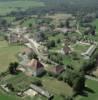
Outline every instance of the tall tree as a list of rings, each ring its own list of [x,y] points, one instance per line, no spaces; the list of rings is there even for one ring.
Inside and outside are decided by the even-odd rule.
[[[80,93],[84,90],[85,84],[85,76],[84,75],[80,75],[80,76],[76,78],[74,84],[73,85],[73,89],[76,93]]]
[[[9,70],[10,74],[17,74],[18,70],[17,72],[18,63],[16,62],[12,63],[10,63],[9,66]]]

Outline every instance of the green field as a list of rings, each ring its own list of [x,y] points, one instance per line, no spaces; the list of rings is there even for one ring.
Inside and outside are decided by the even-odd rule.
[[[86,52],[86,50],[91,46],[87,45],[80,44],[77,44],[73,45],[73,47],[75,51],[76,52],[81,55],[81,53]]]
[[[98,19],[97,19],[95,20],[94,20],[92,24],[96,26],[96,30],[98,33]]]
[[[25,10],[29,8],[37,7],[44,6],[44,3],[42,2],[38,2],[35,0],[36,1],[32,0],[15,0],[11,1],[10,0],[6,1],[0,1],[0,15],[3,15],[11,12],[12,11]]]
[[[88,24],[90,24],[96,26],[96,36],[88,35],[86,36],[85,34],[85,38],[89,40],[98,41],[98,18],[96,19],[92,22]],[[80,30],[83,34],[85,30],[85,27],[81,27],[80,25]]]
[[[18,97],[5,94],[1,92],[0,93],[0,100],[20,100]]]
[[[77,71],[79,71],[84,62],[84,60],[82,58],[78,60],[74,60],[69,56],[65,56],[63,61],[64,63],[64,65],[70,65]]]
[[[43,87],[44,86],[46,90],[51,91],[49,92],[57,95],[63,94],[64,95],[72,95],[72,88],[67,84],[62,81],[58,81],[57,79],[50,77],[46,77],[48,76],[42,78]]]
[[[80,59],[76,60],[74,59],[75,57],[73,56],[76,56],[72,54],[68,55],[65,55],[64,60],[63,61],[65,65],[72,65],[74,69],[78,71],[78,69],[79,71],[81,67],[85,61],[81,55],[81,53],[86,52],[86,51],[89,47],[89,45],[75,44],[71,46],[73,47],[71,48],[75,49],[73,50],[75,53],[77,57],[78,58]]]
[[[35,26],[36,20],[36,18],[29,18],[27,19],[23,22],[21,26],[23,26],[28,27],[31,22],[33,27],[34,24]]]
[[[63,48],[62,44],[63,44],[62,40],[64,40],[64,34],[60,33],[62,34],[58,34],[54,36],[48,36],[48,39],[49,41],[54,40],[56,44],[56,47],[51,48],[50,51],[53,50],[53,51],[57,50],[61,50]],[[57,43],[57,42],[59,38],[61,42],[59,43]]]
[[[96,36],[88,35],[86,36],[85,34],[85,38],[89,40],[98,41],[98,18],[93,21],[94,22],[88,23],[95,26],[96,26]],[[80,30],[83,34],[85,29],[85,28],[80,26]]]
[[[44,87],[46,91],[47,90],[54,95],[58,96],[58,95],[62,94],[63,95],[70,95],[68,96],[72,95],[72,88],[67,84],[62,81],[62,82],[57,80],[57,79],[51,77],[45,76],[41,78],[37,78],[32,76],[33,77],[29,77],[21,73],[15,76],[9,75],[8,75],[2,79],[2,81],[0,83],[2,84],[6,83],[10,83],[13,84],[13,85],[16,90],[24,90],[28,88],[31,83],[37,79],[41,80],[43,85],[43,89]],[[18,100],[15,98],[19,98],[15,96],[12,96],[11,92],[9,97],[7,94],[3,94],[2,92],[0,99],[3,98],[4,98],[4,100]],[[38,95],[35,97],[30,99],[29,97],[25,97],[24,99],[20,98],[18,99],[21,100],[19,99],[24,100],[40,100],[38,99],[43,100],[47,100],[42,96]],[[8,96],[8,99],[7,98]]]
[[[88,90],[86,92],[88,96],[79,96],[75,99],[78,100],[98,100],[98,82],[89,80],[87,80],[86,85],[88,88]]]
[[[6,76],[2,79],[1,84],[9,83],[13,84],[13,85],[15,89],[21,91],[19,90],[24,90],[28,88],[31,83],[37,79],[38,78],[30,77],[29,77],[22,73],[19,74],[14,76],[10,75],[10,74]]]
[[[7,21],[9,23],[10,23],[15,20],[15,17],[10,17],[6,16],[8,17],[3,17],[3,19]]]
[[[16,90],[23,91],[21,90],[25,91],[23,90],[28,89],[30,84],[38,78],[31,76],[33,77],[29,77],[22,73],[21,73],[17,75],[13,75],[15,76],[9,74],[2,79],[2,81],[0,81],[0,84],[10,83],[13,84],[13,85],[15,89]],[[0,89],[0,100],[40,100],[38,99],[42,100],[46,100],[46,98],[42,97],[44,96],[38,95],[34,97],[27,97],[29,96],[25,97],[22,98],[17,96],[16,97],[15,93],[9,92],[11,93],[7,94],[4,92],[2,92],[4,91]]]
[[[24,48],[24,46],[11,45],[7,45],[9,44],[5,41],[0,41],[0,72],[1,72],[5,71],[8,67],[9,63],[12,62],[17,61],[17,59],[16,54]]]
[[[92,36],[92,35],[87,36],[88,39],[98,41],[98,19],[97,19],[91,24],[96,26],[96,36]]]

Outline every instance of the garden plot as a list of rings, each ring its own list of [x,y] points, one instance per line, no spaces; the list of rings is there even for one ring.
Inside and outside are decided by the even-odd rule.
[[[72,46],[73,50],[74,51],[78,53],[78,54],[82,54],[81,53],[86,51],[90,46],[90,45],[79,43],[77,43]]]

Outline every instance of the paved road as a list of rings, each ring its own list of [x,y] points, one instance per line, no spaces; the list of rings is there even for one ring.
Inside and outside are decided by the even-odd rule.
[[[41,45],[37,43],[37,42],[32,39],[34,38],[30,39],[28,36],[24,36],[29,42],[29,44],[27,46],[33,50],[38,56],[39,58],[45,61],[47,61],[55,65],[58,65],[56,62],[52,61],[46,57],[41,54],[38,49],[39,49],[39,45],[40,47]]]
[[[33,40],[35,39],[31,38],[33,39],[29,38],[28,33],[27,35],[23,35],[24,38],[28,40],[29,44],[27,45],[26,43],[26,46],[30,48],[37,54],[39,58],[45,61],[47,61],[51,63],[51,64],[58,65],[56,62],[52,61],[46,57],[41,54],[43,53],[39,52],[40,47],[39,49],[40,46],[42,46],[35,41]],[[20,33],[18,32],[22,33],[25,31],[21,31],[20,28],[17,27],[16,29],[9,28],[8,30],[12,31],[13,32]],[[22,35],[22,34],[21,33],[21,35]]]
[[[59,50],[48,50],[53,53],[57,53],[64,54],[63,51]]]
[[[77,27],[76,32],[80,34],[81,36],[82,34],[79,29],[79,24],[77,24]]]

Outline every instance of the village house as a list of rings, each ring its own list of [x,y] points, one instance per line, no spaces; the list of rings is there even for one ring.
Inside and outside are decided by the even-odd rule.
[[[18,38],[18,34],[9,34],[7,35],[7,39],[10,45],[12,43],[17,43],[19,39]]]
[[[37,93],[41,94],[41,95],[46,97],[48,100],[52,100],[53,96],[52,94],[51,94],[47,91],[33,84],[31,84],[30,87],[31,88],[37,92]]]
[[[66,28],[57,28],[53,31],[58,32],[67,33],[68,31],[69,30],[65,27]]]
[[[9,44],[14,43],[24,43],[28,42],[21,34],[15,33],[10,33],[12,34],[8,34],[5,36],[7,41],[8,41]]]
[[[45,70],[44,69],[43,63],[42,65],[40,62],[40,61],[36,59],[31,59],[33,60],[28,60],[25,64],[25,60],[23,64],[22,62],[20,68],[22,67],[28,75],[33,76],[31,75],[35,76],[39,76],[43,74]]]
[[[57,75],[61,73],[65,70],[63,66],[58,65],[53,67],[48,71],[51,73]]]
[[[93,54],[95,51],[97,47],[97,45],[93,44],[95,45],[91,45],[87,51],[83,53],[80,54],[85,58],[83,59],[90,59],[90,58]]]
[[[18,57],[20,60],[24,60],[26,57],[26,59],[30,59],[30,58],[33,54],[33,50],[29,48],[25,48],[25,49],[20,52],[19,51]]]
[[[36,40],[34,41],[40,42],[44,40],[45,38],[44,33],[39,31],[40,32],[36,32],[33,34],[33,38]]]
[[[73,28],[67,29],[69,28],[64,27],[62,28],[55,28],[54,31],[57,32],[65,33],[70,32],[75,32],[75,29]]]
[[[24,96],[28,96],[33,97],[37,95],[38,94],[35,90],[28,88],[30,89],[25,90],[23,93]]]
[[[42,25],[44,26],[40,26],[39,29],[42,33],[43,32],[49,31],[49,27],[46,25]]]
[[[67,55],[71,53],[71,50],[69,46],[66,45],[64,46],[62,52],[63,50],[63,54]]]

